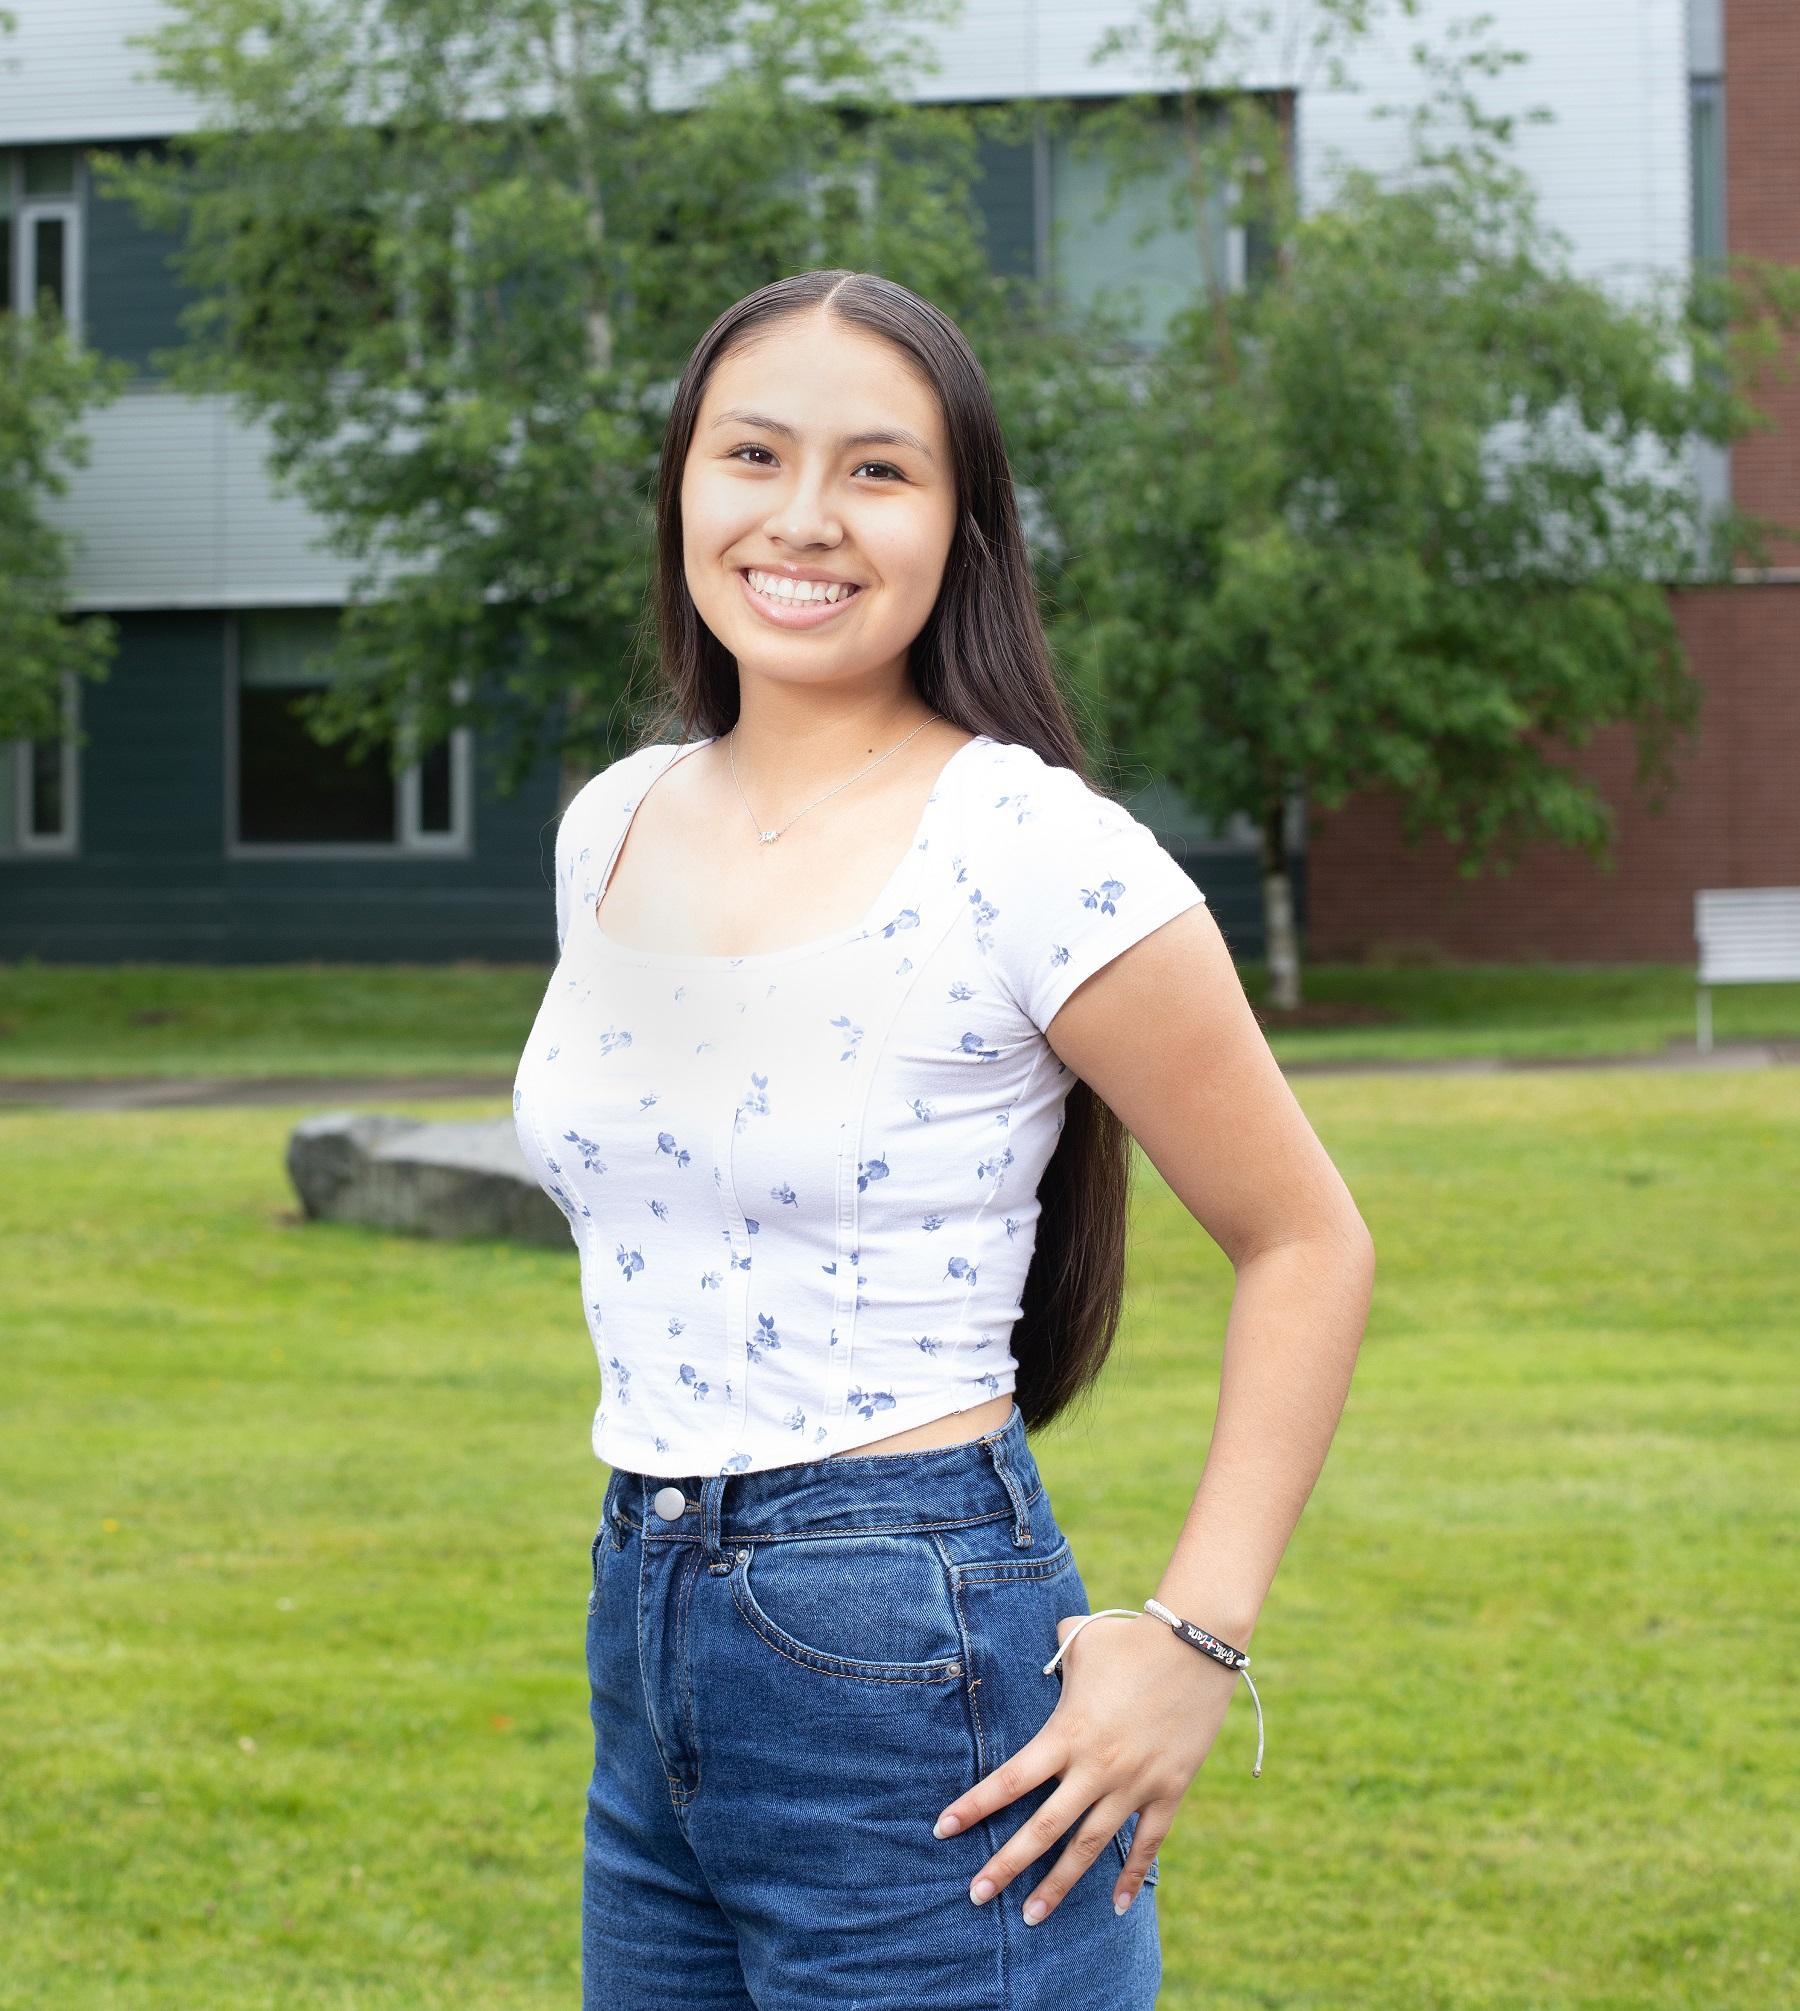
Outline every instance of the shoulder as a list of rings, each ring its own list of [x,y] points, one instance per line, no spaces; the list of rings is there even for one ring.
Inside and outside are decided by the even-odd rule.
[[[993,741],[984,749],[967,797],[970,843],[998,865],[1011,855],[1026,861],[1042,858],[1046,849],[1064,848],[1137,822],[1129,810],[1096,788],[1076,770],[1047,760],[1029,745]]]
[[[609,819],[629,813],[642,789],[646,787],[663,762],[671,757],[681,743],[651,743],[628,752],[592,776],[577,791],[562,813],[558,834],[566,849],[576,840],[583,844],[591,842],[591,834]]]

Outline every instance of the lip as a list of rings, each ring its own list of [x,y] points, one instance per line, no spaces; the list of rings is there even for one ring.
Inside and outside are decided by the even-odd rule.
[[[762,618],[774,625],[790,631],[819,627],[842,614],[860,598],[866,587],[837,603],[817,602],[784,605],[772,601],[751,587],[745,569],[735,569],[744,598]],[[756,570],[777,571],[781,569],[757,567]]]

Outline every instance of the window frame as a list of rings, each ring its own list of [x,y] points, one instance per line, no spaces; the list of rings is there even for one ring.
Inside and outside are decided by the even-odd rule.
[[[449,734],[450,823],[446,832],[423,831],[419,825],[422,778],[420,761],[411,761],[396,775],[394,838],[386,843],[340,840],[315,842],[247,840],[240,835],[239,704],[243,617],[247,614],[312,611],[298,603],[227,610],[223,656],[223,857],[233,861],[409,860],[470,859],[474,856],[473,727],[457,726]],[[468,680],[457,678],[451,690],[458,703],[468,703]],[[339,602],[310,604],[338,610]]]
[[[58,737],[61,795],[64,813],[61,829],[48,835],[35,831],[35,777],[34,748],[40,744],[39,738],[20,736],[0,743],[0,757],[10,765],[12,784],[12,829],[0,834],[0,859],[13,862],[36,859],[79,856],[81,828],[80,764],[76,740],[80,716],[80,680],[72,670],[61,675],[62,731]]]
[[[65,229],[63,327],[77,344],[82,342],[85,320],[85,212],[90,180],[85,146],[66,146],[72,157],[72,191],[62,195],[26,194],[25,186],[26,146],[13,145],[0,150],[0,206],[11,223],[7,288],[13,312],[37,311],[35,225],[44,219],[61,219]]]

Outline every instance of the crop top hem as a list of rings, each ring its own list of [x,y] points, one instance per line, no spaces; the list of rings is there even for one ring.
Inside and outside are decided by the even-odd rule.
[[[740,1467],[730,1465],[728,1453],[714,1470],[728,1472],[763,1470],[822,1459],[836,1453],[847,1452],[1014,1392],[1017,1366],[991,1371],[980,1378],[978,1391],[964,1402],[966,1391],[951,1381],[865,1418],[853,1409],[839,1421],[841,1430],[821,1445],[810,1442],[800,1433],[793,1433],[792,1456]],[[611,1468],[623,1468],[656,1478],[687,1479],[702,1477],[695,1469],[669,1466],[670,1455],[657,1451],[652,1441],[603,1408],[595,1413],[592,1437],[594,1454]]]

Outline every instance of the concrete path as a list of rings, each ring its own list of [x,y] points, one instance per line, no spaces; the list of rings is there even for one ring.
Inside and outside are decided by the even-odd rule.
[[[511,1078],[444,1075],[379,1077],[151,1078],[0,1080],[0,1108],[47,1107],[108,1111],[211,1106],[298,1105],[332,1107],[424,1099],[471,1099],[503,1104],[510,1102]],[[1800,1040],[1769,1043],[1719,1043],[1710,1055],[1701,1056],[1692,1044],[1673,1044],[1659,1054],[1554,1058],[1479,1057],[1432,1061],[1292,1062],[1283,1071],[1290,1076],[1394,1074],[1429,1075],[1483,1075],[1550,1070],[1619,1069],[1707,1069],[1728,1071],[1800,1066]]]

